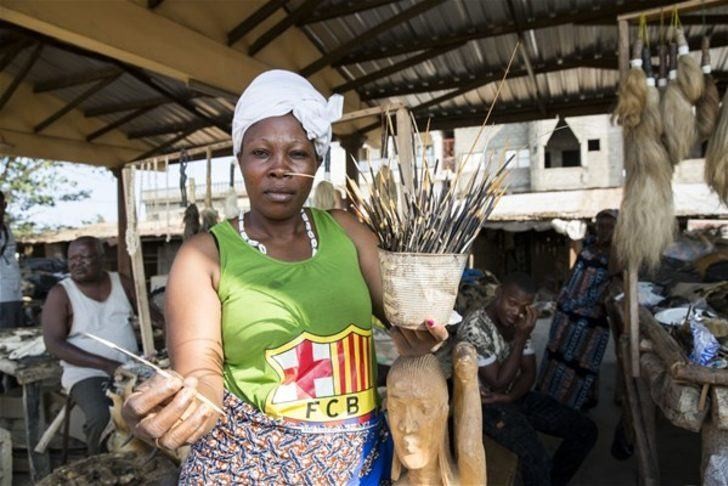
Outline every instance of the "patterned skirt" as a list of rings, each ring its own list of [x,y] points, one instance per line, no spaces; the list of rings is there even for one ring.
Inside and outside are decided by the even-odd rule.
[[[271,418],[229,392],[225,392],[224,403],[226,414],[209,433],[194,444],[180,472],[179,485],[228,485],[232,484],[299,485],[359,484],[372,485],[387,482],[390,472],[393,447],[383,414],[378,414],[363,424],[329,427],[306,427]]]

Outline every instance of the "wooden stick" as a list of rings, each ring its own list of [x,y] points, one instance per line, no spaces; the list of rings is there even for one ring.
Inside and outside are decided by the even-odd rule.
[[[625,302],[627,306],[627,311],[629,331],[631,368],[633,377],[638,378],[640,374],[639,351],[640,326],[638,308],[639,310],[637,270],[631,265],[627,271],[627,275],[625,293]]]
[[[651,458],[644,420],[642,416],[639,404],[639,399],[634,378],[633,379],[634,371],[629,369],[632,364],[630,354],[630,345],[629,338],[623,334],[619,341],[620,356],[618,356],[619,364],[624,375],[626,396],[630,415],[631,413],[637,448],[641,484],[648,486],[657,485],[658,471],[655,471],[655,465]]]
[[[80,333],[110,348],[122,353],[131,358],[149,367],[162,376],[166,378],[175,379],[175,377],[170,373],[147,360],[130,352],[107,340],[89,333]],[[224,411],[210,400],[206,397],[197,391],[195,391],[195,396],[201,401],[217,412],[224,415]]]
[[[305,177],[313,179],[315,179],[315,175],[312,175],[304,173],[291,172],[287,172],[283,174],[286,176],[298,176]]]
[[[702,412],[705,408],[707,398],[709,389],[710,389],[710,385],[705,383],[702,387],[698,406],[698,410]]]
[[[154,345],[153,333],[146,284],[142,245],[138,230],[138,223],[136,211],[134,183],[135,175],[135,169],[133,165],[125,167],[122,171],[123,187],[125,193],[127,232],[133,237],[127,240],[127,253],[130,249],[131,244],[136,250],[129,254],[132,266],[132,274],[136,298],[136,304],[142,341],[142,348],[145,355],[152,355],[156,353]]]

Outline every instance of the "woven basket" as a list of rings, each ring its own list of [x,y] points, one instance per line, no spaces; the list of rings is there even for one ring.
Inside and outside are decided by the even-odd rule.
[[[384,313],[390,324],[411,329],[421,329],[425,320],[430,319],[440,324],[448,324],[456,299],[460,280],[469,254],[439,254],[395,253],[379,249],[379,261],[383,287]]]

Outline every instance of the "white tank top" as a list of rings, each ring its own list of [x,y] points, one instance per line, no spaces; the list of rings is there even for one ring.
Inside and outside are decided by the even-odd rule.
[[[67,341],[86,351],[106,358],[124,363],[130,358],[117,351],[110,349],[102,344],[87,337],[81,335],[81,333],[90,333],[110,341],[125,349],[137,354],[138,348],[135,336],[130,321],[133,315],[133,310],[123,288],[118,273],[108,272],[111,283],[111,292],[105,301],[99,302],[88,297],[80,290],[71,278],[64,279],[60,283],[64,288],[70,301],[73,313],[73,320]],[[108,375],[100,369],[81,367],[60,361],[63,368],[62,381],[63,387],[68,391],[78,382],[91,377],[104,377]]]

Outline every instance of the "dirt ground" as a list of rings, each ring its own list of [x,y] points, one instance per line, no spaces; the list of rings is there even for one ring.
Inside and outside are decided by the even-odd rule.
[[[626,461],[618,461],[611,455],[610,450],[615,426],[619,420],[621,409],[614,401],[615,380],[618,372],[613,342],[610,341],[603,363],[600,377],[599,404],[589,412],[589,416],[595,421],[599,429],[599,439],[594,449],[572,482],[572,486],[604,486],[637,484],[637,465],[636,454]],[[658,414],[657,423],[657,440],[662,486],[700,485],[700,456],[701,446],[699,434],[694,433],[675,427]],[[542,319],[538,323],[533,335],[533,344],[540,362],[548,337],[550,320]],[[545,436],[545,442],[553,451],[558,445],[558,440],[551,440]]]

